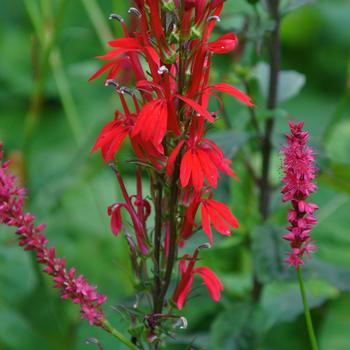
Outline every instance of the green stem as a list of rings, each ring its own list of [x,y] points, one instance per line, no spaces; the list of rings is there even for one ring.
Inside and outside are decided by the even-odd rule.
[[[91,21],[94,26],[96,33],[101,43],[104,48],[108,48],[107,42],[113,38],[112,32],[111,31],[106,23],[106,19],[97,1],[95,0],[81,0],[82,3]]]
[[[104,320],[102,324],[102,328],[109,333],[119,340],[121,342],[126,345],[129,349],[136,350],[140,350],[137,346],[133,344],[130,340],[117,330],[106,320]]]
[[[301,267],[297,268],[297,272],[300,289],[304,308],[304,312],[306,320],[307,328],[311,344],[312,350],[318,350],[318,346],[312,322],[310,311],[304,286],[303,281]]]

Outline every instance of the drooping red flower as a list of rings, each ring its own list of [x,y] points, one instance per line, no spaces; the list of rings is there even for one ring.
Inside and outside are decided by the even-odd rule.
[[[180,310],[182,309],[190,292],[192,285],[194,281],[194,275],[197,274],[201,277],[210,294],[212,299],[217,302],[220,300],[221,292],[223,291],[224,287],[222,283],[213,271],[207,267],[203,266],[195,268],[195,264],[198,256],[199,251],[197,248],[193,256],[186,254],[182,257],[179,263],[179,268],[180,280],[173,296],[173,300],[177,306]]]
[[[166,170],[166,174],[169,176],[172,172],[174,163],[181,148],[184,147],[185,151],[181,160],[180,177],[181,186],[185,187],[191,184],[198,193],[201,190],[205,181],[214,188],[216,189],[220,171],[232,177],[236,177],[235,173],[230,167],[231,161],[225,158],[223,153],[219,147],[211,140],[194,136],[187,141],[180,142],[169,157]]]
[[[285,185],[282,189],[283,199],[284,202],[291,201],[292,207],[288,212],[288,220],[291,224],[287,228],[289,233],[284,235],[284,239],[290,242],[292,250],[286,259],[287,263],[297,268],[304,264],[303,257],[316,249],[315,245],[311,241],[310,235],[313,225],[317,224],[317,219],[313,212],[318,209],[317,204],[306,202],[311,193],[315,192],[317,188],[314,182],[316,171],[314,163],[314,152],[312,148],[307,145],[309,136],[308,132],[303,131],[304,122],[296,123],[290,120],[289,124],[291,132],[290,134],[286,134],[287,144],[282,150],[284,154],[284,161],[283,165],[284,175],[282,181]]]
[[[210,198],[202,200],[201,213],[202,225],[204,231],[207,235],[211,244],[213,239],[212,236],[211,223],[218,232],[224,235],[231,236],[231,227],[237,229],[239,225],[238,221],[235,216],[231,213],[230,209],[224,204],[218,201],[217,201]]]
[[[210,245],[213,245],[213,238],[211,226],[212,224],[216,230],[223,235],[230,236],[232,228],[237,229],[239,225],[237,218],[232,214],[228,206],[223,203],[213,199],[211,191],[208,198],[203,198],[207,191],[202,192],[204,193],[197,193],[192,199],[185,213],[185,218],[181,234],[181,239],[184,240],[188,239],[193,233],[193,228],[196,226],[195,219],[196,214],[199,208],[201,208],[201,219],[202,227],[209,239]]]
[[[100,149],[103,158],[105,162],[107,162],[114,158],[115,153],[116,153],[124,140],[132,129],[133,129],[134,119],[132,115],[128,116],[123,115],[121,112],[116,112],[114,120],[108,123],[104,126],[93,147],[91,151],[91,154]]]

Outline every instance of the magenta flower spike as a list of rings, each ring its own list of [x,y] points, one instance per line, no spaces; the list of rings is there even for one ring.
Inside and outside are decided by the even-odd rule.
[[[24,206],[26,190],[17,185],[17,178],[9,171],[9,162],[2,162],[3,158],[2,144],[0,144],[0,224],[4,224],[17,228],[16,233],[19,238],[19,245],[28,251],[35,251],[38,263],[43,264],[45,267],[43,271],[52,276],[55,283],[54,287],[60,289],[62,299],[69,299],[74,303],[80,305],[81,315],[82,318],[88,320],[91,325],[102,326],[104,319],[104,315],[100,307],[106,300],[105,295],[97,293],[95,286],[91,286],[82,275],[77,276],[75,268],[67,269],[65,259],[57,257],[54,247],[49,247],[47,238],[42,233],[46,226],[43,224],[36,225],[34,216],[24,211]]]
[[[291,202],[292,206],[288,211],[288,220],[290,224],[287,228],[289,232],[282,237],[290,242],[291,252],[288,252],[288,256],[285,261],[290,265],[297,268],[304,264],[303,257],[316,249],[316,247],[311,241],[310,234],[313,226],[317,223],[317,219],[314,213],[318,206],[308,201],[309,195],[316,191],[317,187],[314,182],[316,172],[314,154],[314,150],[308,146],[309,133],[303,130],[304,122],[295,123],[289,120],[290,134],[286,134],[287,145],[281,149],[284,155],[283,169],[284,175],[282,182],[285,184],[281,191],[283,195],[283,202]]]

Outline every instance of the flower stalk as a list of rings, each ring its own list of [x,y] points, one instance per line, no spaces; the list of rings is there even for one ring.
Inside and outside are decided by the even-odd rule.
[[[297,273],[300,290],[302,298],[303,305],[307,328],[312,350],[318,350],[317,338],[316,337],[313,326],[312,320],[305,290],[303,280],[302,271],[301,267],[297,267]]]

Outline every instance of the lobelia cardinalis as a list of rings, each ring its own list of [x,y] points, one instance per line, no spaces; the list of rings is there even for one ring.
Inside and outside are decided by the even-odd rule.
[[[172,1],[136,0],[135,6],[129,9],[131,30],[120,15],[112,14],[110,18],[118,21],[122,27],[124,37],[108,42],[111,50],[98,58],[106,62],[89,80],[94,80],[106,72],[105,85],[113,87],[122,107],[115,112],[112,120],[103,127],[91,152],[100,151],[105,162],[111,164],[124,199],[108,206],[112,232],[115,236],[124,235],[128,242],[140,303],[126,312],[130,317],[131,340],[120,333],[107,321],[101,307],[106,298],[89,285],[82,276],[76,277],[74,269],[66,270],[64,259],[56,258],[54,248],[47,248],[47,241],[41,232],[45,226],[34,226],[34,217],[23,211],[24,189],[17,187],[15,179],[8,169],[8,163],[3,164],[0,173],[0,222],[12,226],[16,226],[21,245],[36,252],[39,263],[46,265],[44,271],[53,276],[57,288],[62,288],[62,297],[81,305],[82,317],[112,334],[131,349],[143,349],[146,344],[155,349],[165,344],[167,336],[173,332],[173,324],[179,321],[186,323],[179,312],[185,305],[196,275],[200,277],[213,300],[218,301],[224,287],[221,281],[209,267],[201,265],[199,260],[200,250],[213,244],[212,227],[222,235],[229,236],[232,230],[238,228],[238,221],[227,205],[216,200],[213,193],[222,175],[237,178],[231,167],[231,160],[226,159],[222,150],[205,135],[209,126],[215,124],[220,117],[220,111],[209,112],[209,99],[214,97],[223,106],[217,92],[226,93],[250,107],[254,106],[249,96],[238,89],[224,82],[211,84],[209,79],[213,55],[227,53],[237,48],[238,40],[234,33],[225,34],[215,40],[210,39],[223,7],[223,0],[208,1],[202,0],[176,0]],[[118,149],[128,138],[135,157],[136,194],[130,194],[118,169]],[[201,227],[204,231],[203,242],[191,254],[182,252],[188,241]],[[148,175],[150,186],[150,198],[144,195],[142,177]],[[171,285],[178,269],[179,275],[177,284]]]

